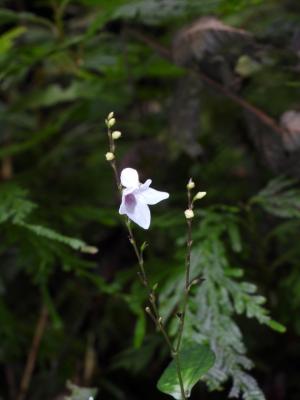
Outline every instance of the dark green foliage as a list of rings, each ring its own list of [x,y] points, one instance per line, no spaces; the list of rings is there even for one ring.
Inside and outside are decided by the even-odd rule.
[[[207,345],[201,345],[197,343],[189,343],[187,342],[180,352],[180,359],[183,384],[188,397],[190,397],[191,390],[195,384],[199,381],[208,370],[213,367],[215,360],[214,354]],[[180,387],[178,383],[178,378],[176,372],[176,364],[173,359],[161,376],[158,383],[158,388],[163,392],[169,394],[176,399],[180,399],[181,397]]]
[[[291,186],[296,182],[290,179],[284,179],[284,177],[280,177],[271,181],[270,181],[266,188],[259,192],[257,196],[252,199],[252,203],[258,203],[262,207],[268,212],[276,216],[284,218],[300,218],[300,191]]]
[[[222,383],[228,378],[232,378],[233,386],[230,393],[231,397],[238,397],[241,392],[245,399],[265,399],[255,381],[246,371],[252,367],[252,363],[246,355],[246,350],[240,329],[234,319],[234,314],[244,314],[249,318],[255,318],[259,322],[270,326],[277,330],[282,331],[283,327],[271,320],[266,309],[262,305],[267,300],[262,296],[257,294],[257,286],[246,281],[240,281],[245,272],[240,266],[231,264],[230,251],[241,253],[246,250],[241,246],[240,227],[240,220],[237,214],[237,209],[226,208],[222,210],[212,210],[202,214],[202,222],[194,234],[195,242],[192,257],[192,276],[196,279],[189,307],[188,324],[185,334],[187,340],[193,337],[196,342],[208,341],[216,356],[216,363],[206,377],[207,383],[211,389],[220,388]],[[179,288],[183,279],[182,273],[180,273],[177,280],[170,282],[162,293],[163,309],[168,316],[173,308],[180,300],[180,293]],[[199,277],[204,281],[196,282]]]

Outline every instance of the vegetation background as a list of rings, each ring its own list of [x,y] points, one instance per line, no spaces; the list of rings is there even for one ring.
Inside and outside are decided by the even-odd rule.
[[[144,314],[145,295],[136,277],[136,261],[118,213],[118,200],[111,171],[104,157],[108,147],[104,119],[112,109],[117,117],[117,129],[123,131],[117,150],[120,167],[130,166],[138,169],[143,180],[151,177],[158,189],[170,192],[170,199],[154,209],[151,230],[135,229],[139,239],[151,243],[146,253],[147,270],[153,283],[159,282],[160,308],[167,322],[178,304],[183,271],[185,224],[183,211],[186,207],[185,186],[189,177],[193,177],[199,188],[208,192],[197,214],[194,232],[193,274],[205,279],[192,293],[186,336],[197,341],[208,340],[217,356],[217,363],[204,382],[195,386],[191,399],[225,399],[229,396],[251,400],[300,400],[300,318],[300,252],[299,239],[300,217],[300,105],[300,4],[298,0],[27,0],[2,0],[0,11],[0,122],[0,177],[0,393],[1,399],[59,400],[65,397],[68,379],[78,386],[96,387],[102,400],[169,399],[156,389],[156,382],[169,360],[164,343]],[[93,391],[82,392],[71,385],[72,399],[86,399]],[[174,322],[167,325],[172,335]]]

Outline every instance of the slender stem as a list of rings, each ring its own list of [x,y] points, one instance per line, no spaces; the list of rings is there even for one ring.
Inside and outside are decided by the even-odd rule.
[[[36,360],[41,341],[45,331],[48,319],[48,310],[44,304],[41,309],[38,321],[35,330],[30,350],[29,351],[26,364],[21,381],[19,392],[16,400],[23,400],[26,398],[27,394],[30,384],[32,375],[36,362]]]
[[[182,400],[187,400],[186,395],[184,390],[184,386],[181,372],[181,368],[179,355],[177,352],[175,357],[174,355],[175,364],[176,362],[176,369],[181,391]]]
[[[130,220],[126,220],[126,226],[128,230],[130,243],[131,243],[137,257],[140,270],[140,274],[142,281],[143,285],[149,289],[149,293],[151,294],[151,290],[149,286],[148,280],[145,272],[144,265],[144,261],[142,252],[138,249],[135,238],[134,237],[130,222]]]
[[[140,274],[143,285],[146,287],[148,294],[150,304],[152,308],[154,319],[155,317],[157,327],[162,333],[169,347],[172,354],[176,352],[167,333],[163,324],[162,319],[159,314],[159,311],[156,302],[156,298],[154,290],[150,286],[144,267],[144,261],[142,252],[138,248],[130,225],[130,221],[126,221],[126,225],[128,230],[130,243],[131,243],[136,254],[140,271]]]
[[[176,351],[179,352],[181,345],[185,322],[188,303],[189,298],[190,282],[190,265],[191,259],[192,237],[192,220],[187,218],[187,236],[186,247],[185,270],[185,283],[184,294],[182,314],[181,314],[179,327],[177,339]],[[191,192],[189,188],[187,192],[188,200],[188,208],[191,209],[193,208],[193,202],[191,199]]]
[[[152,315],[151,309],[147,310],[148,313],[154,321],[156,325],[161,332],[169,348],[176,365],[176,369],[181,392],[182,400],[186,400],[183,381],[181,371],[180,360],[178,352],[172,344],[168,334],[165,328],[161,317],[160,317],[158,308],[156,302],[156,297],[154,291],[150,286],[144,267],[144,261],[142,252],[138,249],[129,221],[127,221],[126,224],[129,234],[129,238],[134,250],[137,257],[138,263],[140,270],[142,283],[146,288],[148,292],[149,300],[152,307],[153,313]]]
[[[54,18],[57,31],[59,38],[62,39],[64,38],[64,26],[63,22],[64,12],[70,0],[63,0],[60,2],[55,1],[57,0],[53,0],[51,1],[54,14]]]
[[[143,284],[146,288],[148,292],[149,300],[152,307],[153,313],[148,311],[149,314],[156,323],[156,325],[161,332],[169,348],[176,365],[176,369],[181,392],[182,400],[186,400],[183,381],[181,371],[180,361],[179,354],[172,344],[168,334],[165,328],[161,317],[160,317],[158,308],[156,302],[156,297],[154,291],[150,286],[144,267],[144,263],[143,254],[138,248],[130,225],[130,221],[127,221],[126,225],[129,233],[129,238],[134,250],[137,257],[141,275],[141,279]]]
[[[162,334],[170,350],[171,355],[174,360],[176,365],[176,369],[181,392],[182,400],[187,400],[185,393],[181,370],[180,361],[179,355],[177,349],[173,345],[163,323],[162,317],[160,316],[158,308],[156,302],[155,290],[151,287],[145,271],[144,264],[143,251],[137,245],[129,219],[125,219],[125,223],[129,236],[129,240],[134,250],[135,254],[137,258],[139,269],[139,276],[144,287],[146,288],[148,295],[150,307],[146,307],[146,311],[150,316],[157,328]],[[113,159],[110,163],[113,170],[117,186],[120,196],[122,196],[122,189],[115,159]],[[107,132],[108,133],[110,153],[111,151],[115,155],[115,144],[109,126]]]

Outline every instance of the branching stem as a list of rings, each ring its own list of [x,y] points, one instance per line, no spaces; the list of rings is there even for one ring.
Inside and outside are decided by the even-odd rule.
[[[185,282],[184,295],[182,312],[180,317],[180,321],[177,339],[176,352],[180,352],[181,345],[185,322],[187,309],[191,282],[190,281],[190,266],[191,260],[192,238],[192,219],[186,219],[187,225],[187,236],[186,247],[185,270]],[[188,209],[193,210],[193,202],[191,198],[191,191],[188,187],[187,191],[188,203]]]
[[[162,317],[160,316],[156,300],[155,289],[151,287],[145,271],[144,264],[143,249],[138,247],[131,226],[130,220],[126,217],[125,223],[128,233],[130,242],[134,250],[138,262],[139,270],[138,275],[142,284],[146,289],[148,294],[149,306],[146,307],[146,311],[149,315],[158,329],[162,334],[169,348],[171,355],[175,362],[177,374],[181,392],[182,400],[187,400],[185,393],[178,350],[174,346],[166,330]],[[110,162],[112,169],[113,169],[117,187],[121,198],[122,196],[122,188],[115,159],[114,157]],[[115,145],[108,122],[107,122],[108,129],[109,147],[111,153],[115,154]]]

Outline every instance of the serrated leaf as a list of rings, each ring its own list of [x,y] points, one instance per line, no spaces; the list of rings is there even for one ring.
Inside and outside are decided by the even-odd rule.
[[[251,199],[251,202],[255,204],[259,204],[265,211],[278,217],[285,218],[299,218],[300,216],[299,205],[300,207],[300,189],[292,187],[296,182],[295,180],[279,176],[269,182],[265,188],[259,192],[256,196]]]
[[[180,357],[181,371],[185,392],[189,398],[192,389],[197,382],[205,375],[214,364],[215,360],[215,356],[207,344],[186,343],[180,353]],[[177,400],[181,400],[181,392],[177,374],[176,364],[174,360],[173,360],[164,371],[158,382],[157,388],[162,392],[170,395]]]
[[[98,250],[96,248],[86,245],[86,243],[79,239],[66,236],[59,233],[49,228],[43,226],[26,223],[22,221],[16,221],[15,224],[23,227],[29,230],[39,236],[62,243],[74,249],[74,250],[78,250],[82,252],[85,252],[94,254],[97,251],[91,252],[90,249]]]
[[[22,220],[28,215],[36,208],[36,204],[28,200],[28,192],[22,188],[17,185],[11,184],[3,184],[0,191],[0,223],[6,222],[10,218],[14,220]]]

